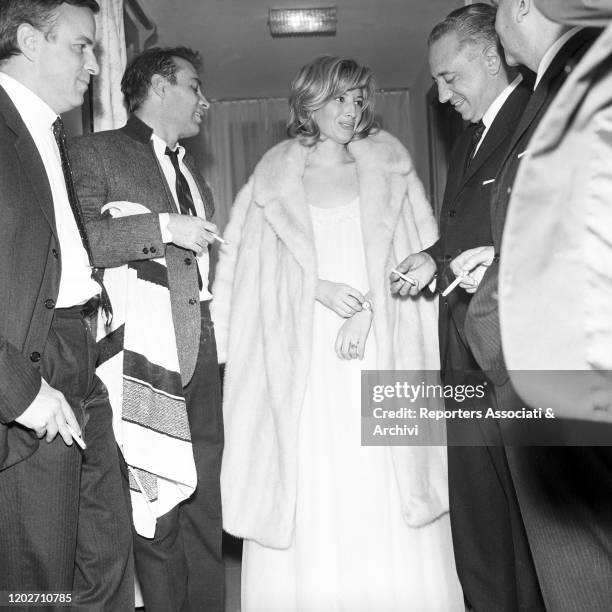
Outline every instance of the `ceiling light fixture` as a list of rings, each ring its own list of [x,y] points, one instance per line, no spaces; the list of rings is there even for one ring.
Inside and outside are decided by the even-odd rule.
[[[337,11],[336,7],[324,7],[320,8],[296,9],[269,9],[269,14],[268,23],[272,37],[293,36],[328,35],[335,35],[337,23]]]

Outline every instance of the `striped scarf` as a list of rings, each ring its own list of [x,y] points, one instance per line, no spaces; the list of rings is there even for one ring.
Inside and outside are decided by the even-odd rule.
[[[197,482],[189,425],[179,366],[165,262],[164,258],[134,262],[105,270],[104,281],[115,311],[111,328],[106,328],[100,320],[98,331],[100,358],[97,373],[107,387],[113,412],[114,431],[128,468],[133,520],[136,531],[142,536],[153,537],[157,518],[163,515],[194,492]],[[116,217],[150,212],[145,206],[129,202],[110,202],[101,211]]]

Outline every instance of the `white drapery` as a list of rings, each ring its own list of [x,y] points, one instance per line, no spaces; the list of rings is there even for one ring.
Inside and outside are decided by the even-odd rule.
[[[288,116],[288,103],[286,98],[261,99],[213,102],[207,113],[200,136],[192,140],[190,148],[200,160],[202,171],[214,192],[216,208],[215,221],[222,230],[228,222],[232,204],[240,188],[244,185],[259,159],[270,147],[286,138],[286,124]],[[399,139],[409,151],[413,152],[413,133],[410,117],[410,94],[408,90],[378,92],[375,103],[376,117],[381,126]]]
[[[123,14],[123,0],[105,0],[100,3],[100,11],[96,16],[96,30],[97,56],[100,67],[100,74],[93,80],[93,107],[94,131],[113,129],[123,126],[128,118],[123,102],[123,96],[120,90],[120,83],[126,64],[126,51]]]

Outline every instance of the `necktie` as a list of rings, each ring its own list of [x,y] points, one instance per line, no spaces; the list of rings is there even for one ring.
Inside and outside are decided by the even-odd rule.
[[[182,214],[197,216],[196,210],[190,188],[186,178],[180,169],[178,157],[178,151],[172,151],[166,146],[165,153],[169,158],[174,168],[176,177],[175,186],[179,208]],[[198,285],[201,292],[203,285],[201,275],[196,261],[196,266],[198,281]]]
[[[470,165],[475,156],[477,146],[485,130],[485,126],[483,122],[479,121],[478,123],[474,124],[471,139],[469,154],[466,161],[466,170]]]
[[[91,276],[100,286],[101,292],[100,297],[102,309],[105,319],[105,326],[110,326],[113,314],[111,303],[103,283],[101,271],[93,265],[93,262],[90,245],[84,222],[83,213],[76,192],[66,144],[66,136],[62,119],[59,116],[52,125],[54,136],[59,150],[63,174],[69,202],[83,246],[87,254],[90,265],[92,269]]]

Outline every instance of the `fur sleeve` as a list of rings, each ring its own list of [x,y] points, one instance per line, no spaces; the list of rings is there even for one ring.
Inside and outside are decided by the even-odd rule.
[[[409,172],[407,178],[407,195],[413,211],[415,223],[420,242],[419,249],[427,248],[435,242],[438,236],[437,224],[430,204],[425,193],[424,187],[413,166]]]
[[[235,268],[241,244],[244,226],[253,195],[253,186],[254,180],[252,176],[247,184],[241,189],[233,205],[229,223],[224,233],[224,237],[228,243],[220,251],[220,255],[215,274],[215,280],[213,286],[213,299],[211,303],[211,316],[215,326],[215,335],[219,362],[224,363],[227,358],[227,349],[229,325]]]

